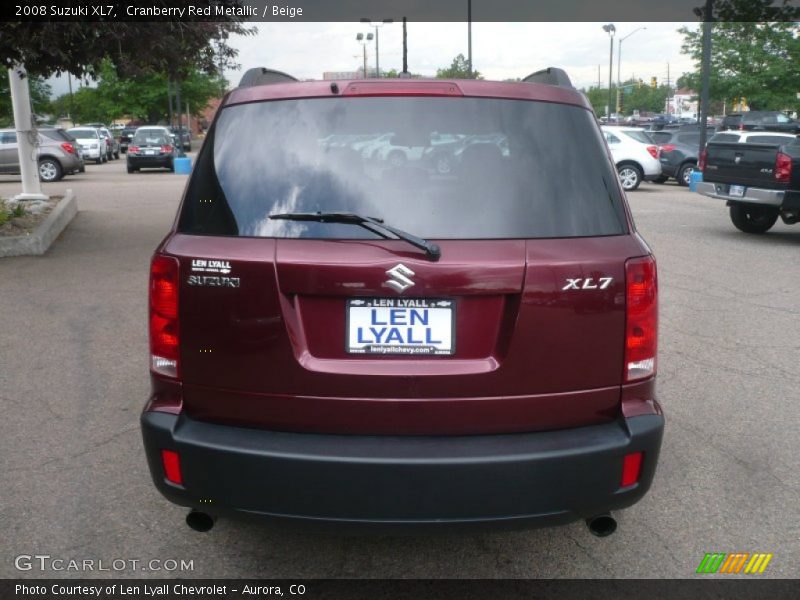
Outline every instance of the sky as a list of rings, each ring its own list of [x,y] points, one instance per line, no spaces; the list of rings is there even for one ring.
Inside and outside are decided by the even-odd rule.
[[[501,79],[523,77],[542,68],[553,66],[564,68],[577,88],[598,84],[598,65],[603,86],[608,83],[609,39],[601,23],[481,23],[472,26],[473,67],[487,79]],[[287,72],[301,79],[321,79],[323,71],[355,71],[363,62],[362,47],[356,40],[356,34],[373,30],[360,23],[263,22],[256,24],[259,32],[254,36],[232,38],[231,44],[240,51],[237,60],[242,69],[224,73],[233,86],[237,84],[243,70],[256,66],[263,66]],[[692,69],[692,61],[680,52],[682,37],[677,31],[684,23],[618,23],[614,46],[613,79],[617,79],[618,39],[644,26],[622,42],[622,80],[634,75],[648,81],[653,76],[666,83],[668,62],[672,83],[682,73]],[[449,66],[455,56],[460,53],[467,55],[467,23],[413,23],[408,23],[409,71],[432,77],[438,68]],[[382,26],[379,33],[381,70],[402,68],[402,24],[398,22]],[[67,92],[66,76],[50,80],[55,96]],[[367,61],[370,68],[375,66],[375,40],[367,44]]]

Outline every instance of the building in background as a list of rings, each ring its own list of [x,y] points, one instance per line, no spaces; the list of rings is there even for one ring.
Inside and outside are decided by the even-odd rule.
[[[698,93],[687,88],[682,88],[675,90],[672,96],[667,99],[665,113],[679,117],[683,116],[688,117],[696,117],[698,110]]]

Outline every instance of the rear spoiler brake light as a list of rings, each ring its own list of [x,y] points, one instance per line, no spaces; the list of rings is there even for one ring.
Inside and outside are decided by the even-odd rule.
[[[463,93],[456,83],[450,82],[420,81],[402,81],[392,80],[386,82],[376,81],[352,82],[342,91],[341,96],[463,96]]]

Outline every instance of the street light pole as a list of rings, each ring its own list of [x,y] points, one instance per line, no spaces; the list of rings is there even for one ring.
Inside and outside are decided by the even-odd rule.
[[[467,17],[468,27],[468,62],[469,76],[472,77],[473,70],[472,49],[472,19],[471,0],[468,0],[468,7],[467,5],[468,13]]]
[[[639,31],[647,29],[646,25],[636,29],[627,35],[623,37],[618,39],[618,58],[617,81],[617,96],[616,109],[618,116],[619,121],[620,102],[621,88],[621,57],[622,43],[623,41]]]
[[[611,118],[612,93],[613,77],[613,39],[616,29],[613,24],[608,24],[603,26],[603,30],[609,34],[610,44],[609,67],[609,78],[608,101],[606,113],[607,122],[610,122]]]
[[[362,45],[363,55],[363,78],[366,79],[368,75],[367,70],[367,57],[366,46],[367,42],[372,40],[374,34],[370,33],[366,34],[366,36],[362,33],[357,33],[356,40]]]
[[[379,51],[379,30],[383,25],[387,25],[393,23],[393,19],[384,19],[381,23],[377,24],[372,23],[371,19],[366,18],[362,18],[360,21],[374,28],[375,34],[375,50],[376,54],[375,58],[376,66],[376,75],[379,79],[381,76],[380,72]]]

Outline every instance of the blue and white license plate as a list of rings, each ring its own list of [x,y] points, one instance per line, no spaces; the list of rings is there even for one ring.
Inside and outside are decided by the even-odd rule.
[[[745,192],[745,187],[738,185],[730,185],[729,190],[729,195],[732,197],[743,197]]]
[[[442,355],[452,355],[455,350],[455,301],[448,299],[390,298],[355,298],[347,301],[347,353],[359,354]]]

